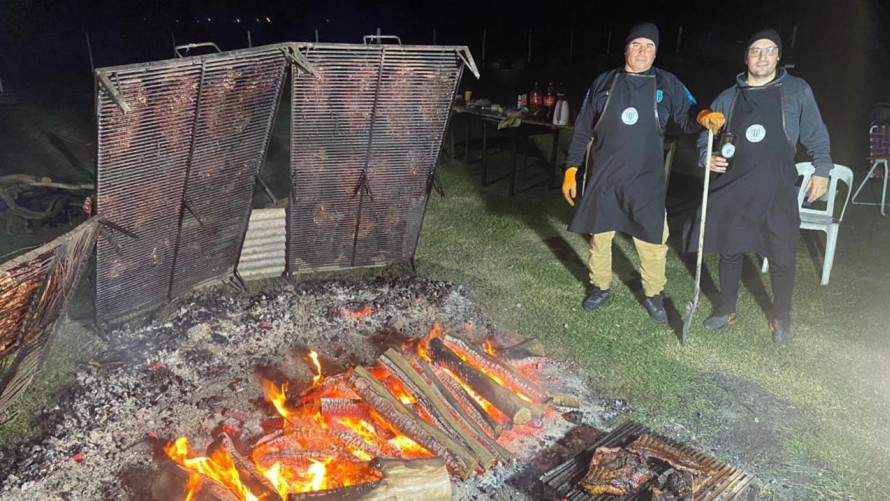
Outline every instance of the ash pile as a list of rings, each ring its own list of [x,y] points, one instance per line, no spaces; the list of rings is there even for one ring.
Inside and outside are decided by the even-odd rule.
[[[471,333],[505,347],[521,343],[520,336],[499,330],[486,320],[466,287],[448,282],[399,277],[378,277],[367,279],[309,281],[298,284],[276,284],[257,291],[234,291],[225,287],[208,288],[171,303],[150,325],[119,328],[109,334],[106,346],[77,377],[76,385],[39,411],[40,436],[0,450],[0,469],[4,479],[0,493],[5,499],[152,499],[152,482],[159,474],[158,443],[189,436],[195,449],[204,451],[221,429],[235,427],[244,436],[263,436],[278,416],[264,394],[263,381],[286,381],[296,393],[311,386],[315,377],[337,375],[359,366],[371,366],[387,350],[427,336],[437,323],[447,332]],[[536,422],[504,431],[496,442],[510,453],[509,458],[465,479],[450,477],[453,499],[535,499],[538,476],[588,447],[615,415],[589,389],[582,373],[569,362],[531,356],[521,361],[546,390],[578,397],[578,409],[555,408]],[[307,354],[317,352],[318,366]]]

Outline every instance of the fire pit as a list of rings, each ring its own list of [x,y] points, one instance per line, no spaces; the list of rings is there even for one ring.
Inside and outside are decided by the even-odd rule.
[[[431,499],[448,488],[453,498],[489,498],[496,492],[511,492],[514,499],[532,498],[536,476],[581,450],[577,448],[552,455],[556,442],[580,423],[601,428],[610,415],[590,393],[582,377],[570,364],[536,356],[536,344],[493,328],[484,319],[465,288],[446,282],[394,277],[347,281],[315,281],[247,293],[221,288],[208,289],[171,304],[150,326],[118,329],[78,377],[78,384],[41,415],[43,437],[2,453],[3,495],[11,499],[57,498],[112,499],[185,499],[193,473],[180,465],[188,460],[227,453],[233,462],[273,468],[276,462],[303,467],[306,492],[315,489],[367,489],[423,487]],[[468,379],[472,377],[461,364],[483,368],[471,358],[498,360],[532,385],[524,390],[578,396],[580,410],[533,402],[542,396],[531,394],[517,406],[509,397],[500,415],[470,417],[477,405],[456,399],[464,387],[439,379],[447,368]],[[197,499],[240,499],[228,486],[203,477]],[[253,495],[280,496],[277,485],[264,476],[249,479]],[[445,430],[454,425],[463,428],[463,437],[455,440]],[[321,468],[332,479],[325,484],[317,480]],[[426,412],[439,413],[442,421],[426,420]],[[364,433],[362,421],[375,427],[373,434]],[[287,492],[288,499],[300,499],[296,488]],[[412,385],[423,383],[427,387],[417,395]],[[406,362],[421,369],[410,376]],[[443,328],[431,338],[430,332],[437,323]],[[421,347],[428,351],[429,361],[420,355]],[[441,360],[452,352],[458,359]]]

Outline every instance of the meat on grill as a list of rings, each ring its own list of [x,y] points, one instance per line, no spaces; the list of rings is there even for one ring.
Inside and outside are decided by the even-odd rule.
[[[621,496],[631,492],[636,492],[656,474],[648,467],[648,457],[643,450],[632,450],[620,447],[598,447],[595,451],[587,475],[578,483],[585,491],[592,495],[609,494]]]

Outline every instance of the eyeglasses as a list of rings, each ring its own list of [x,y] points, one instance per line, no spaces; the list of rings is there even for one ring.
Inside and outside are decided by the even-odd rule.
[[[770,57],[777,55],[779,50],[778,46],[762,47],[753,47],[748,49],[748,55],[753,58],[757,58],[763,55]]]

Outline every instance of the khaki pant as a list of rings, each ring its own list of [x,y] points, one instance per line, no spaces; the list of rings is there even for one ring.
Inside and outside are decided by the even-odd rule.
[[[662,244],[654,244],[633,238],[634,243],[640,260],[640,272],[645,296],[650,297],[661,293],[664,289],[666,283],[665,266],[668,247],[666,243],[669,235],[669,231],[666,217],[665,216]],[[591,235],[588,261],[590,281],[593,285],[603,290],[608,290],[611,284],[612,276],[612,242],[616,231],[610,231]]]

